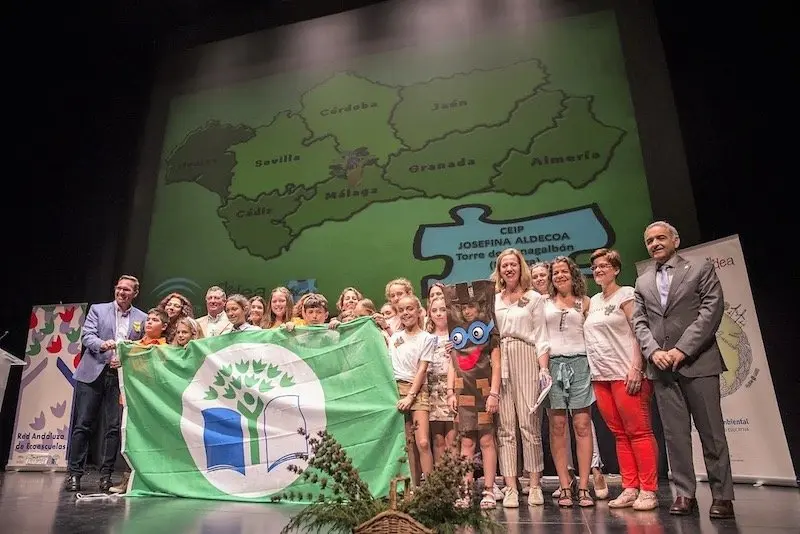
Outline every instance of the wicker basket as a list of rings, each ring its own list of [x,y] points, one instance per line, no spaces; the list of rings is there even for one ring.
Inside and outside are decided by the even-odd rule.
[[[354,534],[435,534],[434,531],[424,526],[409,515],[397,510],[397,483],[403,481],[404,496],[404,500],[409,500],[410,496],[409,490],[410,484],[410,478],[406,477],[399,477],[394,479],[390,483],[390,491],[389,495],[390,503],[390,509],[379,514],[354,529]]]

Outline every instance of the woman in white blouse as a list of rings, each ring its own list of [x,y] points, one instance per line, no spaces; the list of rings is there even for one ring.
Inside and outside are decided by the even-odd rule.
[[[634,287],[618,285],[616,279],[622,266],[619,254],[614,250],[600,249],[591,254],[593,277],[602,290],[591,298],[590,309],[583,327],[597,407],[615,438],[623,492],[608,504],[610,508],[632,507],[636,510],[651,510],[657,507],[657,473],[658,451],[651,423],[651,401],[653,390],[652,382],[643,375],[643,358],[632,329],[632,317],[634,305]]]
[[[544,499],[540,484],[541,473],[544,468],[541,434],[541,410],[532,411],[539,394],[540,375],[548,374],[549,346],[544,316],[545,297],[532,290],[530,272],[521,253],[515,249],[506,249],[497,257],[494,277],[497,292],[495,306],[497,326],[501,339],[501,364],[502,380],[497,437],[500,469],[505,481],[503,506],[509,508],[519,507],[518,479],[520,472],[517,460],[516,428],[519,423],[523,452],[524,468],[530,475],[529,505],[543,505]]]
[[[594,402],[594,397],[583,329],[585,317],[589,309],[590,301],[586,294],[586,284],[582,274],[574,261],[567,257],[559,256],[551,263],[550,296],[545,305],[545,314],[550,345],[550,370],[554,382],[549,393],[550,407],[548,411],[551,449],[560,484],[558,505],[563,507],[572,506],[575,499],[581,507],[592,507],[594,502],[588,490],[590,468],[593,449],[591,415],[591,406]],[[571,413],[576,440],[579,480],[576,492],[575,483],[568,470],[568,409]]]

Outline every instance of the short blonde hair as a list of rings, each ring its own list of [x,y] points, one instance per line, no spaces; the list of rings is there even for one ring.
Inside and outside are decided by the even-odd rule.
[[[184,316],[177,319],[176,323],[176,327],[182,324],[188,328],[192,334],[192,339],[197,339],[203,337],[202,329],[200,329],[196,321],[190,317]]]
[[[413,286],[409,280],[405,278],[397,278],[387,283],[385,287],[385,295],[387,300],[391,301],[390,294],[390,290],[391,286],[395,285],[399,285],[403,287],[407,295],[414,295]]]
[[[336,304],[338,310],[341,312],[345,296],[347,292],[351,291],[355,293],[358,301],[363,300],[363,295],[359,290],[354,287],[346,287],[341,292]]]
[[[495,288],[498,293],[505,289],[506,284],[500,273],[500,267],[503,257],[510,255],[515,255],[519,264],[519,287],[524,291],[529,290],[532,286],[531,272],[524,257],[520,251],[514,248],[509,248],[502,251],[496,258],[496,262],[495,269],[493,274],[495,282]]]

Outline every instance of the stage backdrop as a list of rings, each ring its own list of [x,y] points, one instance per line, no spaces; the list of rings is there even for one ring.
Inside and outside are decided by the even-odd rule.
[[[739,238],[736,235],[677,251],[684,258],[698,260],[706,259],[712,262],[722,285],[725,302],[725,310],[720,327],[717,332],[717,341],[728,370],[720,376],[721,402],[730,454],[734,480],[738,482],[766,483],[793,486],[797,484],[792,462],[776,398]],[[694,465],[697,476],[705,480],[707,476],[699,435],[692,426]],[[652,260],[637,263],[637,269],[640,274]]]
[[[489,17],[468,34],[443,37],[450,15],[433,11],[424,19],[436,29],[406,48],[369,30],[369,17],[381,12],[378,5],[361,19],[358,11],[282,29],[280,47],[248,47],[239,60],[254,62],[236,73],[205,73],[222,57],[209,48],[197,74],[214,76],[216,87],[200,90],[190,82],[176,88],[166,116],[143,279],[143,298],[152,304],[171,291],[180,291],[202,307],[206,288],[216,283],[229,293],[266,294],[275,286],[315,279],[315,288],[334,301],[343,287],[355,285],[380,305],[386,281],[397,276],[409,277],[418,288],[438,279],[447,284],[489,277],[497,253],[510,246],[521,250],[529,262],[570,254],[586,269],[590,252],[611,245],[629,259],[643,256],[640,231],[651,219],[651,207],[636,119],[631,99],[615,13],[611,10],[570,17],[535,20],[513,28],[493,26]],[[397,30],[412,13],[430,12],[429,3],[396,3],[390,19],[373,22],[412,37],[411,29]],[[327,50],[315,46],[317,35],[347,34],[354,42],[333,37]],[[219,44],[218,54],[234,54],[242,48]],[[339,57],[309,57],[311,49]],[[194,236],[198,239],[162,239],[163,235]],[[363,41],[352,20],[364,25]]]
[[[123,371],[120,376],[125,402],[122,432],[124,455],[134,469],[129,495],[163,495],[224,500],[250,500],[266,502],[283,492],[291,494],[287,500],[309,502],[319,489],[289,469],[289,465],[305,469],[309,445],[298,429],[313,435],[327,429],[349,454],[354,466],[375,495],[387,495],[391,478],[408,472],[405,449],[403,416],[397,410],[398,395],[384,338],[372,320],[365,318],[343,324],[333,331],[326,326],[298,327],[291,333],[281,329],[234,333],[190,342],[186,349],[171,347],[145,347],[128,343],[119,347]],[[326,491],[337,490],[332,479]]]
[[[72,375],[75,369],[76,357],[81,353],[81,336],[87,303],[34,306],[32,310],[25,358],[27,365],[23,371],[14,432],[7,468],[25,470],[65,470],[71,417],[74,382]]]

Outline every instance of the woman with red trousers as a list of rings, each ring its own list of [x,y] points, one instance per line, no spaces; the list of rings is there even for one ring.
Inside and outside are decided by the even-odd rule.
[[[658,483],[657,476],[658,450],[651,422],[651,400],[653,393],[652,382],[644,374],[644,362],[632,329],[632,316],[634,308],[634,288],[618,285],[616,279],[621,270],[621,258],[615,250],[600,249],[591,254],[592,276],[602,291],[592,297],[588,314],[583,327],[593,386],[598,409],[614,436],[624,492],[608,503],[610,508],[632,507],[636,510],[653,510],[658,504],[656,494]]]

